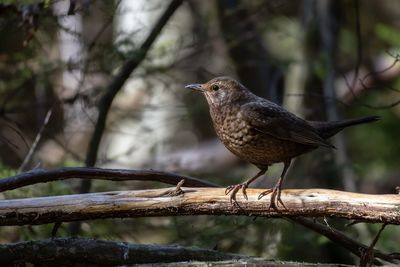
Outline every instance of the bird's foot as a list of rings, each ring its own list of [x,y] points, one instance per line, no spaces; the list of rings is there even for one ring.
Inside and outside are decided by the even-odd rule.
[[[235,204],[238,205],[238,203],[236,200],[236,195],[239,190],[242,189],[242,193],[244,198],[247,200],[248,200],[246,190],[248,186],[248,183],[244,182],[244,183],[228,186],[225,191],[225,193],[227,196],[230,192],[230,200],[231,204]]]
[[[286,210],[286,207],[281,199],[281,189],[279,183],[272,188],[265,191],[261,193],[258,197],[259,200],[265,196],[269,194],[271,194],[270,204],[268,210],[272,209],[271,208],[275,210],[278,210],[278,205],[281,204]]]

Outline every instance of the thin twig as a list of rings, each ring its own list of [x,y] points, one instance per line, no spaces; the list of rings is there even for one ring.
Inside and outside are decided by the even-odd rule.
[[[371,267],[374,262],[375,255],[376,251],[374,248],[376,244],[379,239],[381,234],[385,228],[387,224],[385,222],[381,227],[374,239],[370,245],[370,246],[365,249],[364,247],[359,249],[360,251],[361,256],[360,257],[360,262],[359,266],[361,267],[365,267],[367,266]]]
[[[33,155],[36,150],[38,144],[41,139],[43,133],[47,125],[52,114],[52,109],[49,109],[47,113],[44,120],[36,137],[28,153],[24,159],[22,163],[18,169],[18,173],[20,173],[25,170],[25,169],[27,165],[30,161]]]

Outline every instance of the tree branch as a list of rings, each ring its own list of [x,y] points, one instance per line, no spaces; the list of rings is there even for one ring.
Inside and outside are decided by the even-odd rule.
[[[326,237],[333,242],[338,244],[355,255],[361,259],[366,252],[370,252],[372,256],[369,260],[378,266],[382,266],[385,262],[396,263],[400,263],[400,257],[397,253],[389,254],[384,253],[376,249],[374,249],[377,239],[375,239],[371,246],[367,246],[357,241],[350,238],[341,232],[333,228],[318,222],[315,222],[305,218],[299,217],[296,218],[292,218],[293,221]]]
[[[209,262],[213,266],[233,266],[242,265],[279,267],[277,266],[299,267],[299,266],[306,267],[344,267],[349,265],[333,264],[317,264],[307,263],[285,262],[245,256],[241,255],[221,252],[213,250],[189,247],[133,244],[128,243],[79,238],[57,238],[53,239],[23,242],[12,244],[0,245],[0,261],[3,265],[12,266],[28,265],[59,266],[79,265],[88,266],[117,266],[135,264],[162,264],[162,266],[206,266]]]
[[[183,0],[172,0],[157,22],[152,29],[148,36],[132,58],[128,59],[123,65],[120,70],[108,86],[99,103],[99,112],[95,127],[90,142],[85,161],[85,165],[89,167],[95,166],[99,147],[105,128],[107,116],[114,98],[131,74],[140,64],[145,58],[152,45],[170,18],[181,4],[182,4]],[[91,185],[90,180],[83,181],[79,193],[87,193],[89,190]]]
[[[145,58],[153,43],[160,33],[171,17],[182,3],[184,0],[172,0],[166,9],[160,17],[143,43],[130,59],[125,62],[117,74],[108,86],[105,92],[102,96],[99,103],[99,112],[91,139],[89,145],[86,156],[85,163],[86,167],[92,167],[96,165],[98,151],[105,128],[106,124],[106,120],[113,100],[131,74],[140,64]],[[79,193],[86,193],[90,191],[91,184],[91,180],[83,180],[80,186]],[[79,232],[80,226],[79,224],[72,224],[70,227],[70,231],[71,235],[75,235]]]
[[[377,222],[391,224],[400,224],[400,195],[372,195],[320,189],[291,189],[282,191],[282,200],[287,208],[280,207],[278,211],[268,209],[269,197],[258,200],[258,195],[264,190],[258,189],[248,189],[248,200],[238,196],[238,206],[230,203],[229,198],[225,193],[223,188],[180,188],[180,190],[170,188],[165,189],[109,192],[73,195],[5,200],[0,200],[0,225],[31,225],[52,223],[56,222],[73,221],[107,218],[164,216],[199,215],[237,215],[271,217],[327,217],[342,218],[367,222]]]
[[[131,74],[145,58],[153,43],[170,18],[181,4],[184,0],[172,0],[167,8],[154,26],[147,38],[136,52],[133,57],[125,62],[116,76],[108,86],[107,89],[101,99],[99,105],[99,113],[94,132],[92,136],[85,162],[87,166],[91,167],[95,165],[99,146],[105,127],[106,119],[113,100],[116,95],[122,87]]]
[[[69,179],[74,178],[95,179],[117,181],[137,180],[146,181],[155,181],[173,185],[175,185],[182,180],[185,180],[184,185],[190,187],[220,187],[216,184],[192,177],[180,175],[172,173],[153,170],[136,170],[114,169],[89,168],[87,167],[62,167],[64,168],[48,169],[37,169],[14,176],[6,178],[0,179],[0,192],[10,190],[29,185],[40,183]]]
[[[192,261],[217,261],[235,259],[249,259],[249,257],[235,254],[224,253],[213,250],[175,246],[149,245],[136,244],[79,238],[57,238],[53,239],[23,242],[12,244],[0,245],[0,261],[4,264],[12,266],[18,262],[28,262],[31,264],[38,264],[51,263],[52,265],[58,263],[64,266],[71,264],[74,265],[78,263],[83,264],[106,266],[112,266],[128,264],[158,263],[167,262]]]

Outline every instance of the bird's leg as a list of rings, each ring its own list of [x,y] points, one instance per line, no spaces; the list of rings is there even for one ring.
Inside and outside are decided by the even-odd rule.
[[[227,195],[230,193],[231,193],[230,198],[230,202],[233,203],[238,204],[236,200],[236,195],[239,190],[242,189],[242,193],[244,197],[246,200],[248,199],[246,191],[246,189],[249,185],[251,183],[259,177],[266,173],[266,172],[268,168],[263,168],[253,177],[249,179],[242,183],[234,185],[228,186],[225,191],[226,196]]]
[[[269,209],[272,208],[277,210],[279,202],[284,208],[286,208],[284,204],[281,199],[281,188],[283,181],[284,178],[288,169],[289,169],[291,162],[290,160],[284,162],[284,167],[281,175],[278,181],[274,187],[263,192],[259,195],[258,199],[260,199],[265,196],[271,193],[271,197]]]

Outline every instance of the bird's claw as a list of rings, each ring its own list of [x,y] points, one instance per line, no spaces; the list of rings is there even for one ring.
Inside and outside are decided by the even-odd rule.
[[[225,190],[225,195],[227,195],[234,189],[236,185],[232,185],[228,186]]]
[[[286,209],[287,209],[282,200],[281,199],[281,190],[279,186],[278,185],[274,186],[274,187],[263,192],[258,196],[258,200],[269,194],[271,194],[270,204],[268,210],[272,209],[277,210],[278,210],[278,205],[280,204]]]
[[[236,199],[236,195],[239,190],[242,189],[242,193],[244,198],[247,200],[248,200],[246,189],[249,186],[245,183],[240,183],[242,184],[232,185],[227,187],[225,191],[225,193],[227,196],[230,192],[230,200],[231,204],[235,204],[238,205],[238,203]]]

